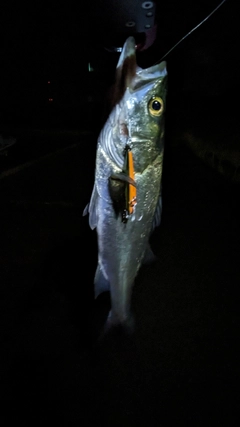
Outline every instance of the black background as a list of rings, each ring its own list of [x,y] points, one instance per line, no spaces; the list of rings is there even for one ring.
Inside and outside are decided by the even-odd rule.
[[[236,3],[227,0],[216,13],[167,56],[169,80],[166,122],[166,143],[163,174],[163,208],[162,223],[151,238],[151,244],[158,261],[141,269],[135,283],[132,302],[137,328],[132,336],[111,336],[99,343],[96,338],[109,308],[109,295],[103,295],[97,302],[93,302],[93,281],[97,260],[96,233],[90,230],[87,218],[81,216],[92,190],[97,136],[103,122],[106,91],[113,79],[118,54],[110,54],[104,48],[107,39],[115,41],[116,35],[101,14],[102,2],[75,3],[53,2],[34,4],[7,2],[0,13],[1,59],[0,136],[16,138],[16,144],[0,155],[0,291],[1,344],[0,359],[0,417],[2,426],[47,424],[68,426],[239,426],[239,200],[238,39],[238,16]],[[148,66],[158,61],[166,52],[215,8],[218,1],[157,2],[157,39],[147,51],[138,53],[138,65]],[[89,61],[96,71],[89,74]]]

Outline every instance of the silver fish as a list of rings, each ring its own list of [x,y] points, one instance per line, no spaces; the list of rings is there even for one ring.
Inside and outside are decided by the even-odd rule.
[[[140,267],[144,260],[150,258],[152,254],[149,244],[149,237],[154,228],[160,224],[161,212],[161,183],[164,147],[164,117],[167,87],[167,73],[165,61],[146,69],[137,66],[136,61],[135,41],[133,37],[129,37],[124,44],[116,69],[118,93],[119,97],[98,137],[94,186],[90,202],[85,209],[83,215],[89,214],[89,224],[92,229],[97,229],[98,243],[98,264],[95,276],[95,297],[105,291],[110,291],[111,299],[111,309],[107,322],[107,327],[118,325],[127,326],[132,324],[131,304],[132,288]],[[130,151],[134,170],[131,177],[126,159]],[[134,200],[128,200],[130,186],[135,192]]]

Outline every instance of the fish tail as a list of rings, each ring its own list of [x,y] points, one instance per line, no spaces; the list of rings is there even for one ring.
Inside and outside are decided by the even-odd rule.
[[[104,335],[113,334],[118,334],[131,335],[134,333],[135,329],[135,321],[133,313],[129,313],[127,317],[123,318],[119,318],[113,315],[112,311],[110,311],[107,319],[104,326]]]

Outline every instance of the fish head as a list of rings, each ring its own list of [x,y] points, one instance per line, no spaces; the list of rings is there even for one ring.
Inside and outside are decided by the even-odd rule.
[[[163,149],[164,133],[164,116],[166,105],[167,83],[167,70],[165,61],[145,69],[140,68],[137,64],[136,55],[135,38],[129,37],[124,44],[116,69],[116,79],[114,96],[115,98],[115,104],[112,113],[114,134],[115,138],[120,138],[123,145],[128,143],[136,154],[134,156],[137,161],[136,167],[140,170],[144,169]]]

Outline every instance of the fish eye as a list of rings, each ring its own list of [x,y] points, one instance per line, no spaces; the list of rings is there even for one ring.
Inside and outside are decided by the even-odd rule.
[[[148,107],[149,111],[152,116],[158,117],[162,114],[163,110],[163,102],[162,98],[155,96],[154,97],[153,96],[149,102]]]

